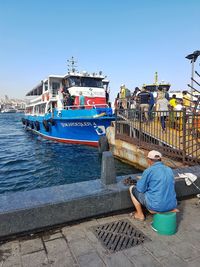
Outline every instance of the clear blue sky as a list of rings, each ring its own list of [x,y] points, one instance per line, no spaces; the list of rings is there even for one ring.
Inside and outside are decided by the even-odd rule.
[[[67,72],[67,60],[72,56],[78,59],[78,69],[94,72],[101,70],[107,75],[110,80],[111,95],[112,99],[117,93],[121,84],[124,83],[132,91],[136,86],[140,86],[144,83],[151,83],[154,79],[154,72],[158,71],[160,81],[164,80],[171,83],[173,90],[187,89],[187,85],[190,81],[191,65],[185,57],[188,54],[200,49],[200,0],[103,0],[99,1],[91,0],[0,0],[0,95],[8,94],[10,96],[21,98],[42,79],[51,74],[63,74]],[[195,66],[200,73],[199,58]]]

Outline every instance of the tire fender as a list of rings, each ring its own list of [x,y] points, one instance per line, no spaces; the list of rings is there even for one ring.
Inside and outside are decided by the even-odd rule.
[[[106,151],[109,151],[109,145],[108,140],[106,136],[102,136],[99,138],[98,145],[98,150],[100,154],[101,154]]]

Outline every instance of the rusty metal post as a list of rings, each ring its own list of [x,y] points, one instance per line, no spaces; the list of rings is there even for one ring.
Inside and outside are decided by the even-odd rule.
[[[142,123],[142,115],[141,108],[139,108],[139,147],[141,147],[141,137]]]
[[[182,136],[183,134],[182,139],[183,150],[182,153],[182,160],[184,164],[186,161],[186,108],[184,108],[183,111],[182,126]]]
[[[115,109],[115,139],[117,135],[117,130],[118,124],[117,119],[118,115],[117,117],[118,113],[118,109]]]

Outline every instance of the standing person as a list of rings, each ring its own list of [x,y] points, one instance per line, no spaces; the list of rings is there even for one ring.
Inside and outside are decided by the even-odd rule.
[[[144,111],[144,114],[146,122],[148,122],[148,116],[149,106],[150,94],[146,91],[147,90],[143,87],[140,93],[139,93],[137,97],[139,102],[139,106],[141,113],[141,117],[143,113]]]
[[[153,116],[152,113],[154,106],[155,102],[153,93],[151,92],[149,92],[150,97],[149,100],[149,115],[148,113],[149,117],[149,120],[153,120]]]
[[[109,104],[109,93],[111,91],[107,88],[106,87],[105,92],[106,104]]]
[[[163,88],[163,89],[165,93],[165,98],[169,101],[170,100],[169,91],[168,93],[169,89],[170,88]]]
[[[80,109],[85,109],[85,98],[80,90],[79,95],[79,101]]]
[[[165,92],[163,92],[162,88],[158,88],[157,92],[157,96],[156,100],[160,100],[158,99],[165,97]]]
[[[142,209],[142,205],[146,207],[149,211],[160,212],[166,212],[177,208],[177,203],[175,189],[175,182],[173,173],[171,168],[165,166],[162,162],[162,156],[160,152],[153,150],[149,152],[147,157],[149,166],[143,173],[141,179],[137,182],[136,186],[131,186],[129,189],[131,199],[135,207],[136,211],[134,214],[134,218],[140,221],[144,221],[145,217]]]
[[[125,84],[122,84],[120,88],[120,96],[123,109],[126,109],[127,108],[126,93],[126,89]]]
[[[171,99],[170,99],[169,103],[172,109],[173,110],[177,104],[176,95],[177,94],[173,94]]]
[[[166,119],[168,115],[169,107],[168,108],[169,104],[168,100],[164,97],[163,97],[159,99],[156,104],[157,106],[157,112],[158,110],[160,114],[159,115],[162,128],[163,132],[166,130]]]
[[[140,91],[139,87],[135,87],[133,94],[133,96],[137,96],[141,90]]]
[[[176,115],[174,111],[175,108],[177,104],[176,94],[173,94],[171,99],[169,100],[170,110],[169,117],[169,121],[170,127],[174,129],[176,124],[176,120],[175,115]]]
[[[190,108],[191,104],[191,97],[189,96],[187,91],[183,91],[182,93],[183,99],[183,106],[186,108]]]
[[[183,109],[182,100],[178,99],[177,98],[176,105],[174,108],[175,122],[175,128],[178,130],[182,130],[183,122]]]

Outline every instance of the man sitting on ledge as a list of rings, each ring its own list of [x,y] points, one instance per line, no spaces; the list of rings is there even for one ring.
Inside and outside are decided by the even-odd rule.
[[[175,182],[173,173],[171,168],[164,165],[161,160],[162,156],[160,152],[153,150],[148,153],[147,159],[148,157],[148,164],[151,166],[145,170],[141,178],[134,187],[134,185],[129,188],[131,198],[136,210],[134,214],[134,218],[141,221],[144,221],[145,217],[142,209],[142,205],[146,207],[151,213],[172,211],[170,210],[176,209],[177,203],[175,189]]]

